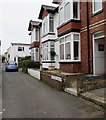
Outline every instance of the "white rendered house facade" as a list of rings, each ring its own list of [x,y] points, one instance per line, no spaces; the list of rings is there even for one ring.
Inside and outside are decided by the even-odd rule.
[[[58,8],[52,7],[53,6],[42,5],[41,10],[39,15],[39,19],[43,20],[42,21],[41,34],[41,46],[42,62],[42,66],[43,68],[47,68],[52,65],[53,66],[55,66],[55,68],[59,69],[59,50],[57,33],[58,19]],[[51,50],[52,51],[55,51],[56,55],[55,57],[54,55],[54,57],[50,55]]]
[[[41,22],[37,21],[34,21],[30,20],[29,24],[28,31],[30,31],[29,35],[30,35],[31,42],[30,46],[31,54],[31,60],[41,63],[41,62],[40,53],[41,55],[40,50],[40,38],[41,40],[40,35],[41,26],[40,28],[41,25]]]
[[[29,50],[30,44],[16,43],[11,43],[11,45],[7,50],[7,61],[16,61],[18,64],[18,58],[21,57],[30,56],[30,48]]]

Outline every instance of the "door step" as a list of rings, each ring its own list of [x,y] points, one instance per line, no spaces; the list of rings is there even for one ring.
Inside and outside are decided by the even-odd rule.
[[[75,96],[78,96],[77,91],[77,89],[75,88],[65,88],[65,90],[64,91]]]

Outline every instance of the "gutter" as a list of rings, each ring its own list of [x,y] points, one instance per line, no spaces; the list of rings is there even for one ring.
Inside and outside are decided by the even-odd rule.
[[[88,46],[88,72],[91,73],[90,70],[91,66],[90,65],[90,41],[89,32],[90,34],[89,27],[89,13],[88,2],[89,4],[88,0],[86,0],[86,9],[87,21],[87,34]]]

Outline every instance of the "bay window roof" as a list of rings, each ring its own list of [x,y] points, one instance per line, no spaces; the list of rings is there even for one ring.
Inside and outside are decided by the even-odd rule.
[[[41,22],[37,21],[34,21],[30,20],[29,23],[28,31],[31,31],[31,27],[37,27],[41,26]]]
[[[41,8],[38,19],[42,19],[43,13],[44,11],[48,13],[55,13],[56,9],[56,7],[46,5],[42,5]]]

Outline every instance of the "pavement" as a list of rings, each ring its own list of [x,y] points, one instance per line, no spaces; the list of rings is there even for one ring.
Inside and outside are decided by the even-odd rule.
[[[106,88],[102,88],[100,89],[91,90],[87,92],[81,93],[81,97],[83,97],[83,98],[92,102],[103,107],[106,105],[106,97],[105,99],[106,92],[105,94]]]

